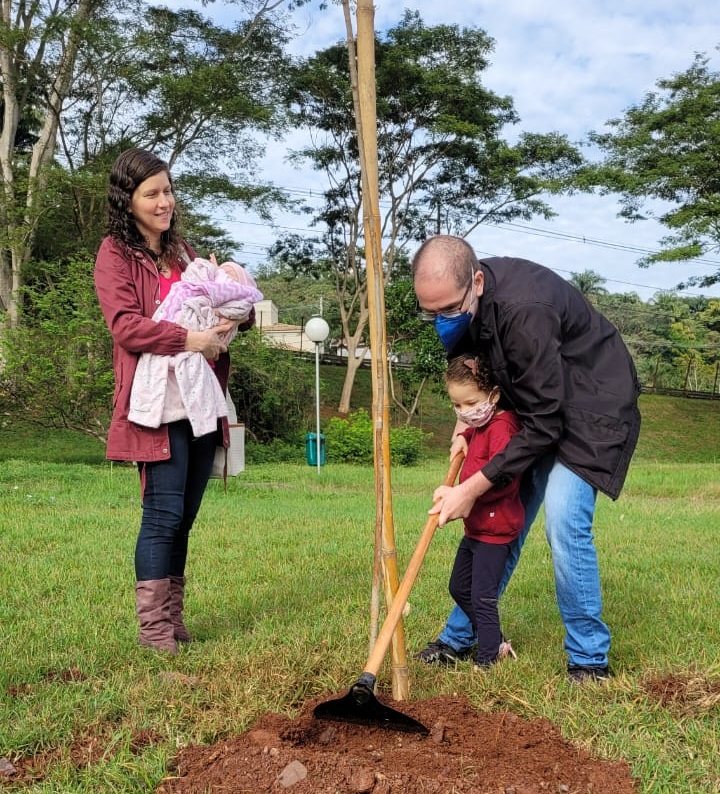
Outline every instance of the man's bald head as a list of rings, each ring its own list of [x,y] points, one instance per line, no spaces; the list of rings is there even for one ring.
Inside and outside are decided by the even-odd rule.
[[[429,238],[422,244],[415,254],[412,261],[412,273],[414,281],[422,280],[441,281],[451,278],[457,287],[462,287],[467,284],[469,271],[478,269],[478,260],[472,247],[462,238],[449,235],[438,235]]]

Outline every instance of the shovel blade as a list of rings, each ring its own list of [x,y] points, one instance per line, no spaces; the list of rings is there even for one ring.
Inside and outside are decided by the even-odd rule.
[[[371,690],[361,685],[355,684],[344,697],[328,701],[317,705],[314,710],[314,716],[318,719],[349,722],[368,725],[397,731],[426,734],[430,733],[422,723],[406,715],[379,702]]]

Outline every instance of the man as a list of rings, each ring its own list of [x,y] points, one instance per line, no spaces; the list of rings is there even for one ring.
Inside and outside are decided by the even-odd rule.
[[[424,319],[433,323],[448,354],[457,355],[482,350],[489,359],[495,378],[521,420],[522,430],[480,471],[457,487],[442,486],[435,491],[433,512],[439,513],[439,525],[468,515],[475,500],[493,486],[500,486],[522,473],[526,524],[512,548],[498,597],[503,591],[519,557],[521,546],[541,504],[545,505],[545,530],[552,554],[558,605],[564,625],[568,677],[577,683],[609,676],[610,633],[601,616],[600,577],[592,530],[597,491],[617,499],[622,488],[641,425],[637,402],[639,387],[634,364],[617,330],[569,283],[545,267],[523,259],[500,257],[478,260],[471,246],[461,238],[440,234],[425,241],[412,260],[414,287]],[[469,618],[456,606],[439,638],[416,656],[429,663],[450,663],[467,656],[474,638]],[[464,427],[460,423],[454,430],[451,456],[464,446],[457,435]]]

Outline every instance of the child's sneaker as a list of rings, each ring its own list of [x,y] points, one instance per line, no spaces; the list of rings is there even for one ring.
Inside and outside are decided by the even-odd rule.
[[[503,659],[509,656],[514,660],[517,660],[517,655],[513,648],[512,648],[510,640],[503,640],[500,645],[498,653],[497,660]]]
[[[503,640],[500,644],[496,658],[494,660],[486,662],[476,662],[473,667],[474,671],[482,671],[486,670],[494,664],[508,657],[512,658],[513,660],[517,660],[517,655],[511,645],[510,640]]]

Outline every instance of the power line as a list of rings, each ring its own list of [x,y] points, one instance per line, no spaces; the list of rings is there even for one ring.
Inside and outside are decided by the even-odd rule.
[[[496,228],[503,229],[507,227],[523,231],[523,233],[560,239],[616,250],[621,250],[638,254],[647,255],[660,253],[656,250],[613,242],[590,237],[534,227],[508,222],[497,226]],[[694,258],[686,261],[690,264],[696,264],[720,269],[720,261],[703,258]]]
[[[492,227],[501,230],[506,227],[523,234],[553,238],[582,244],[645,255],[657,253],[651,249],[611,242],[585,236],[540,229],[520,224],[509,223]],[[255,257],[257,262],[265,260],[270,245],[257,241],[244,241],[242,252]],[[604,282],[642,289],[646,289],[662,293],[675,293],[676,289],[603,277]],[[317,230],[306,227],[289,226],[281,224],[272,224],[272,228],[281,231],[297,232],[307,237],[317,235]],[[720,261],[697,258],[699,259],[688,260],[688,264],[712,267],[720,269]],[[233,224],[267,228],[269,223],[244,220],[233,220]],[[682,289],[682,295],[689,297],[707,297],[702,293],[692,292]],[[573,271],[550,267],[555,272],[572,276]],[[476,249],[478,253],[487,256],[499,256],[500,254]],[[245,245],[257,249],[256,251],[246,251]]]
[[[510,222],[505,222],[492,227],[500,229],[514,229],[530,235],[550,237],[613,250],[620,250],[641,255],[650,255],[658,253],[657,249],[653,249],[621,243],[575,234]],[[314,198],[323,198],[322,193],[308,188],[256,184],[252,187],[271,187],[287,194],[296,194]],[[720,261],[699,257],[687,261],[692,264],[696,264],[714,268],[720,268]],[[316,233],[314,229],[278,226],[280,228],[309,233]],[[389,202],[380,200],[380,206],[391,207]],[[268,225],[266,224],[256,223],[251,225]]]

